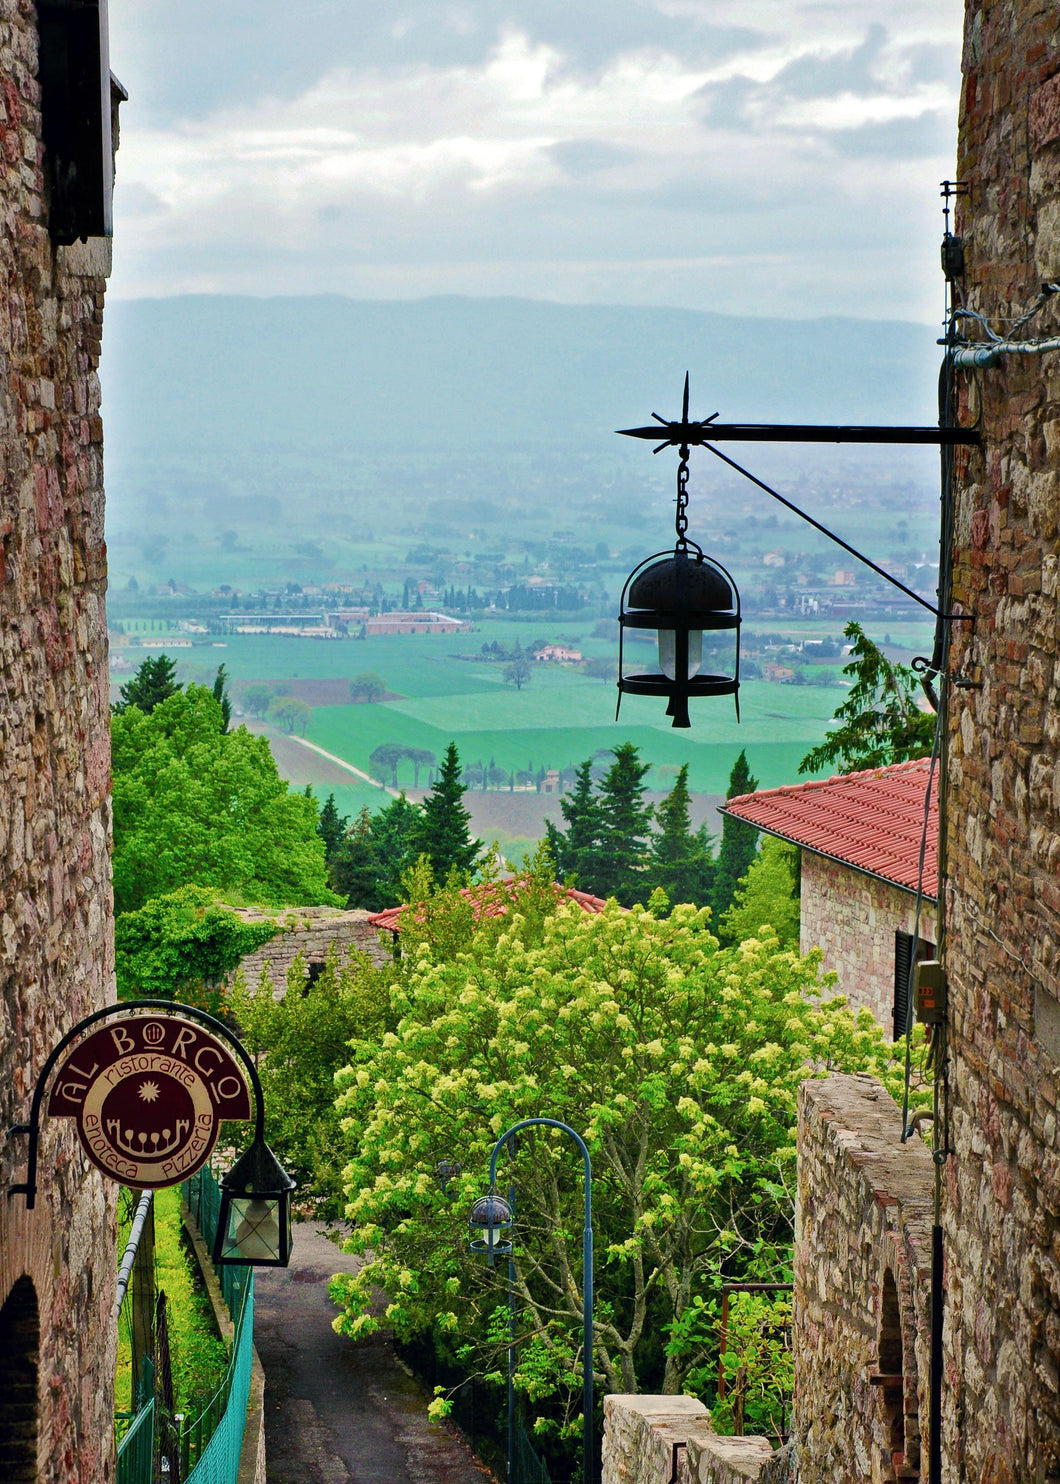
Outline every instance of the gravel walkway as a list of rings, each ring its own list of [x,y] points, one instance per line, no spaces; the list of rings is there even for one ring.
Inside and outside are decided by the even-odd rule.
[[[354,1270],[358,1260],[342,1252],[308,1222],[295,1227],[292,1260],[288,1269],[258,1269],[255,1281],[255,1340],[265,1373],[265,1423],[268,1484],[496,1484],[488,1470],[476,1460],[457,1430],[427,1421],[428,1397],[397,1357],[390,1342],[380,1335],[356,1343],[336,1334],[330,1325],[336,1311],[327,1294],[328,1279],[336,1272]]]

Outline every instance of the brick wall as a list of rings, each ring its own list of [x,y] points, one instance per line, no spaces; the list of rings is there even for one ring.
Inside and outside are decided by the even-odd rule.
[[[954,600],[976,614],[975,627],[955,625],[954,667],[982,688],[953,692],[948,744],[945,844],[950,882],[945,903],[952,1034],[952,1155],[946,1166],[947,1309],[944,1432],[947,1479],[1004,1481],[1060,1479],[1060,1160],[1055,1111],[1060,1045],[1060,701],[1057,666],[1057,521],[1060,504],[1060,354],[1007,358],[995,367],[959,374],[962,420],[981,424],[984,446],[958,458]],[[966,250],[965,302],[1001,328],[1033,303],[1043,279],[1060,279],[1060,34],[1055,6],[1040,0],[968,0],[957,174],[970,187],[957,219]],[[1021,335],[1058,333],[1060,316],[1054,301]]]
[[[930,1326],[929,1316],[933,1167],[930,1153],[916,1134],[903,1147],[901,1113],[883,1087],[872,1077],[836,1074],[826,1080],[807,1081],[800,1090],[793,1314],[795,1381],[793,1427],[800,1458],[799,1484],[833,1484],[839,1480],[879,1480],[918,1476],[898,1469],[926,1471],[926,1446],[922,1447],[920,1417],[926,1410]],[[881,1371],[903,1378],[884,1384],[872,1380]]]
[[[906,891],[803,848],[801,855],[801,911],[800,950],[805,953],[815,946],[824,950],[823,968],[838,973],[837,992],[847,996],[853,1009],[868,1008],[890,1035],[893,1024],[895,947],[895,931],[914,932],[916,897]],[[922,902],[919,937],[935,941],[935,904],[927,899]]]
[[[30,0],[0,0],[0,267],[5,309],[0,318],[0,766],[0,1125],[26,1119],[34,1079],[51,1047],[76,1020],[113,998],[109,845],[109,751],[101,428],[97,377],[108,244],[97,242],[56,250],[49,240],[43,189],[35,19]],[[115,1239],[114,1188],[88,1166],[69,1121],[44,1122],[37,1206],[29,1213],[21,1196],[0,1198],[0,1299],[33,1293],[40,1326],[36,1479],[44,1483],[114,1478],[113,1418]],[[5,1187],[25,1178],[26,1140],[0,1140],[0,1179]]]

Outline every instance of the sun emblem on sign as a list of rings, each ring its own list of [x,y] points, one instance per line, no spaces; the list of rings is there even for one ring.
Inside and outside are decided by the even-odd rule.
[[[139,1097],[145,1102],[150,1104],[156,1101],[159,1096],[159,1089],[157,1083],[149,1080],[141,1084],[139,1091]]]

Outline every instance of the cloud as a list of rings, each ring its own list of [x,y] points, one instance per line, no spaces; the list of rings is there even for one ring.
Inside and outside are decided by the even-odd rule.
[[[284,91],[285,74],[187,115],[138,124],[131,108],[123,121],[117,197],[119,292],[227,291],[393,293],[506,291],[734,309],[760,300],[767,259],[805,312],[866,312],[846,297],[859,277],[829,268],[852,248],[845,221],[870,212],[879,229],[861,233],[868,255],[859,279],[886,282],[897,313],[927,314],[927,281],[898,290],[924,228],[940,174],[953,173],[944,141],[955,134],[959,5],[895,0],[881,25],[868,4],[783,3],[779,0],[670,0],[616,5],[610,50],[598,45],[603,8],[588,0],[583,7],[539,5],[497,31],[481,6],[385,8],[394,55],[375,47],[372,61],[350,58],[347,44],[294,93]],[[442,26],[448,41],[439,61],[426,43]],[[710,262],[698,286],[694,264]],[[860,162],[873,159],[871,187]],[[933,245],[921,253],[933,269]]]

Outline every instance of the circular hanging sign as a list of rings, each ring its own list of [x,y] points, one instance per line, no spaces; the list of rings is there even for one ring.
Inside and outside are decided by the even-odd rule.
[[[156,1189],[179,1184],[209,1160],[222,1121],[250,1119],[251,1102],[243,1070],[229,1048],[209,1031],[173,1013],[128,1014],[89,1035],[66,1054],[58,1067],[48,1107],[49,1115],[75,1117],[81,1142],[90,1161],[108,1177],[135,1188]]]

